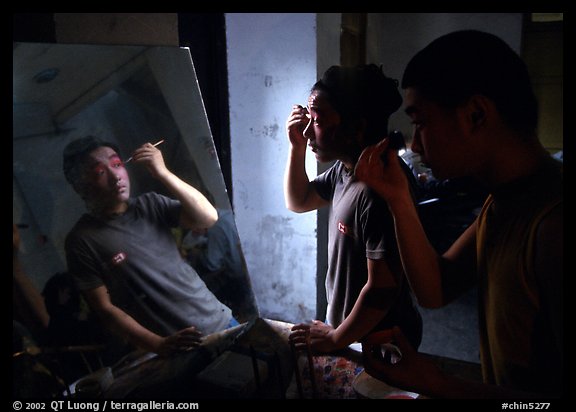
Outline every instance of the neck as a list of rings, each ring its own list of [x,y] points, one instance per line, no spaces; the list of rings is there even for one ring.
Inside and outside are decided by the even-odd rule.
[[[92,215],[106,219],[116,217],[121,215],[127,210],[128,206],[127,202],[121,202],[121,203],[111,206],[95,205],[97,204],[88,205],[88,209]]]
[[[348,161],[346,160],[340,159],[346,170],[347,171],[351,174],[354,170],[355,166],[355,162]]]
[[[346,148],[345,152],[340,156],[338,160],[340,160],[348,170],[353,171],[358,160],[362,152],[363,148],[358,145],[351,145]]]
[[[477,176],[488,188],[496,188],[518,179],[535,173],[549,155],[537,139],[526,141],[521,144],[515,143],[505,146],[501,146],[498,151],[495,151],[493,156],[482,170]]]

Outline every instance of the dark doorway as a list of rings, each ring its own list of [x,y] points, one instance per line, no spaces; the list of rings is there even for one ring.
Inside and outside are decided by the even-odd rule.
[[[230,201],[233,206],[232,191],[230,144],[229,117],[226,41],[225,18],[224,13],[178,13],[179,37],[180,46],[189,48],[192,56],[203,99],[223,174]]]

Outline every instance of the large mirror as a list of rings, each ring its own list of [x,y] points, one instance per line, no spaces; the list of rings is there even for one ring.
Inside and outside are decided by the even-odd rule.
[[[14,43],[13,52],[13,219],[21,228],[20,232],[23,239],[23,265],[39,289],[54,273],[65,271],[64,239],[71,227],[85,211],[85,205],[65,180],[62,171],[62,150],[70,141],[90,134],[117,144],[125,158],[143,143],[165,140],[160,148],[168,168],[206,195],[219,211],[219,221],[233,231],[230,239],[239,239],[190,53],[187,48],[166,47],[80,45],[35,43]],[[239,241],[227,252],[229,265],[218,268],[204,264],[208,235],[174,231],[182,252],[221,301],[229,305],[238,321],[244,322],[257,317],[258,312]],[[169,195],[144,169],[132,164],[128,168],[132,184],[132,196],[152,190]]]

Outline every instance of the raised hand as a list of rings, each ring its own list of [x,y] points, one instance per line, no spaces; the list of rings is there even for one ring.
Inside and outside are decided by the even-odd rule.
[[[306,127],[310,120],[309,114],[307,109],[300,105],[294,105],[290,114],[286,122],[286,129],[289,140],[291,144],[295,147],[306,147],[307,140],[303,134]]]

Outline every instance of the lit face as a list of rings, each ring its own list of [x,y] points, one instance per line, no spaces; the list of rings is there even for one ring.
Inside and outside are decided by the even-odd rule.
[[[430,100],[425,99],[414,88],[406,88],[404,101],[406,114],[410,117],[413,128],[411,149],[420,155],[424,164],[431,168],[435,178],[442,179],[463,176],[469,173],[469,163],[466,158],[470,155],[470,148],[467,143],[469,140],[462,110],[458,108],[451,109],[442,107]]]
[[[124,205],[129,198],[130,194],[130,183],[126,168],[116,152],[110,147],[103,146],[96,149],[90,153],[82,174],[83,190],[82,188],[83,195],[87,202],[101,210],[115,212]]]
[[[329,162],[340,158],[348,152],[342,135],[340,130],[341,120],[340,116],[331,105],[326,95],[320,91],[313,91],[308,100],[308,110],[310,117],[309,123],[304,130],[304,137],[309,140],[309,146],[319,162]]]

